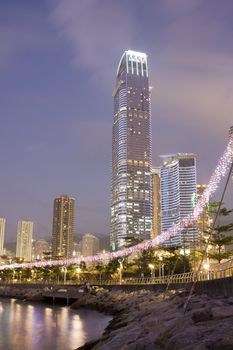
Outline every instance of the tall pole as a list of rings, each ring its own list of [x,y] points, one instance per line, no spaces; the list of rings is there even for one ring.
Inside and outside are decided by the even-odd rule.
[[[63,267],[64,277],[64,285],[66,282],[67,269],[66,266]]]
[[[118,259],[119,265],[120,263],[119,272],[119,282],[121,286],[122,283],[122,277],[123,263],[124,259],[122,258],[123,259]]]

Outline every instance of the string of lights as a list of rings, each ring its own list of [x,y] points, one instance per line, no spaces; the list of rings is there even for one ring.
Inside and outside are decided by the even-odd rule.
[[[172,227],[155,238],[145,242],[113,252],[102,253],[97,255],[91,256],[67,259],[46,261],[41,261],[26,263],[14,263],[0,266],[0,270],[22,268],[29,268],[51,266],[68,266],[74,264],[80,264],[81,262],[90,263],[101,261],[109,261],[116,258],[120,258],[125,256],[155,247],[175,236],[177,232],[180,232],[194,223],[198,218],[208,203],[211,197],[217,189],[222,179],[227,173],[233,160],[233,134],[232,134],[226,149],[219,161],[211,177],[207,187],[198,201],[197,204],[192,213],[187,216]]]

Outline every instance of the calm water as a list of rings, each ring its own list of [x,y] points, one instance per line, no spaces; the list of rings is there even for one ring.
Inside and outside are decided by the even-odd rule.
[[[101,335],[111,318],[94,311],[82,309],[80,310],[73,310],[67,307],[53,306],[49,306],[42,304],[33,304],[27,303],[13,299],[0,299],[0,350],[73,350],[82,345],[86,342],[97,338]]]

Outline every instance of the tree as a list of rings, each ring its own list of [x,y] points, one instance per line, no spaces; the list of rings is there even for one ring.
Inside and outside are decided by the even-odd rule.
[[[97,262],[96,267],[95,265],[95,269],[99,275],[99,281],[101,285],[102,282],[102,276],[105,272],[106,271],[106,267],[104,266],[103,262]]]
[[[233,243],[233,236],[227,236],[233,229],[233,222],[226,224],[220,224],[220,220],[222,217],[226,217],[230,215],[233,211],[233,209],[229,210],[224,207],[219,210],[217,222],[218,222],[218,225],[212,229],[211,228],[205,232],[209,237],[208,243],[211,247],[209,252],[208,250],[208,257],[212,259],[217,260],[219,265],[223,259],[228,259],[232,254],[233,250],[226,251],[226,247]],[[214,203],[210,205],[210,210],[211,214],[216,215],[218,211],[217,207],[219,204]]]
[[[118,269],[120,264],[119,263],[118,259],[117,258],[113,258],[115,259],[110,260],[106,267],[106,272],[111,275],[116,273]]]
[[[165,267],[165,274],[169,275],[173,273],[178,274],[191,271],[191,265],[188,256],[184,254],[181,254],[181,248],[179,247],[166,247],[168,248],[163,248],[164,250],[163,259]]]

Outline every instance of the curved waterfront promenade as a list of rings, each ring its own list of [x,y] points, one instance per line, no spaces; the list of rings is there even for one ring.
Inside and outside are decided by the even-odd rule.
[[[83,289],[82,285],[72,284],[66,284],[36,283],[4,283],[0,283],[0,296],[24,298],[30,298],[30,300],[43,300],[44,298],[58,299],[68,299],[68,302],[78,299],[83,293]],[[211,296],[233,296],[233,276],[219,279],[200,281],[196,282],[195,291],[199,293],[205,293]],[[155,292],[164,292],[167,288],[167,283],[162,283],[160,284],[151,282],[149,283],[136,283],[133,281],[129,281],[124,284],[102,284],[98,287],[106,288],[109,290],[118,290],[132,292],[130,291],[147,290]],[[191,281],[187,283],[170,283],[168,289],[175,290],[182,288],[190,289],[192,284]]]

